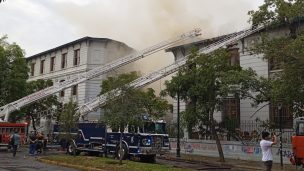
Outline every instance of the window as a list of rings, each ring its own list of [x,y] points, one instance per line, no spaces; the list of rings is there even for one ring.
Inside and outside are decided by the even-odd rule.
[[[44,72],[44,66],[45,60],[41,60],[40,67],[40,74],[43,74]]]
[[[54,71],[55,69],[55,64],[56,60],[55,62],[55,57],[51,57],[50,66],[50,71]]]
[[[227,99],[223,99],[223,105],[222,116],[222,120],[225,121],[230,122],[226,124],[233,124],[234,127],[238,127],[240,122],[240,99],[234,98],[225,98]]]
[[[31,63],[31,67],[30,65],[31,69],[30,71],[31,71],[30,75],[33,76],[34,76],[35,68],[35,63]]]
[[[63,89],[60,93],[60,97],[64,97],[65,95],[65,91]],[[60,80],[60,82],[64,82],[66,80]]]
[[[72,95],[72,96],[76,96],[78,92],[77,89],[78,91],[78,85],[74,85],[72,88],[72,93],[71,91]]]
[[[299,123],[296,129],[296,135],[298,135],[303,136],[304,134],[304,123]]]
[[[74,66],[78,66],[80,63],[80,49],[76,49],[78,50],[74,50],[74,57],[73,64]]]
[[[269,62],[269,69],[270,71],[282,69],[282,62],[281,64],[280,60],[274,58],[270,58],[272,59],[269,59],[268,64]]]
[[[235,46],[238,44],[234,44],[232,45],[228,45],[228,47],[227,47],[230,54],[230,58],[229,63],[231,65],[240,65],[240,60],[239,49]]]
[[[63,69],[67,67],[67,53],[63,53],[65,54],[62,54],[61,63],[61,69]]]
[[[280,111],[278,105],[271,103],[270,106],[270,121],[273,126],[275,126],[275,128],[279,128],[280,120],[280,114],[282,117],[282,121],[283,123],[282,128],[292,128],[293,120],[293,113],[291,107],[282,105],[281,109]]]

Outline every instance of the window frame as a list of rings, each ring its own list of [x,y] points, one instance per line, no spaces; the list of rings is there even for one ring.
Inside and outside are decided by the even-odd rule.
[[[74,66],[79,66],[80,64],[80,49],[78,49],[74,50],[73,67]]]
[[[35,72],[35,64],[37,63],[31,63],[30,66],[31,70],[30,68],[30,76],[34,76]]]
[[[73,96],[77,96],[78,94],[78,85],[74,85],[73,87],[72,85],[71,94]]]
[[[284,125],[283,123],[282,128],[286,128],[288,129],[293,127],[293,112],[291,108],[285,105],[282,105],[281,107],[282,117],[282,121],[284,121]],[[275,128],[279,128],[280,124],[280,115],[278,107],[280,105],[271,103],[269,105],[269,119],[271,123],[272,123]]]
[[[40,61],[40,74],[44,74],[45,68],[45,59],[44,59]]]
[[[61,69],[63,69],[67,68],[67,53],[62,53],[61,56]]]
[[[50,72],[56,71],[55,70],[55,68],[56,64],[55,66],[56,62],[56,57],[54,56],[55,57],[51,57],[50,62]]]

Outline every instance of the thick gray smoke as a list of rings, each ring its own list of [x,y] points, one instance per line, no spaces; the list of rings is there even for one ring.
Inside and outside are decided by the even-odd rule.
[[[253,8],[250,3],[251,0],[186,0],[102,0],[91,0],[84,4],[64,2],[58,1],[53,9],[69,23],[75,26],[76,32],[81,36],[105,37],[124,42],[128,45],[136,49],[141,49],[152,45],[163,40],[190,30],[196,27],[202,28],[202,37],[211,37],[235,31],[244,28],[248,19],[247,12]],[[173,55],[171,54],[162,52],[136,63],[136,66],[144,73],[152,71],[169,64],[173,62]],[[161,83],[158,82],[156,87],[161,87]]]

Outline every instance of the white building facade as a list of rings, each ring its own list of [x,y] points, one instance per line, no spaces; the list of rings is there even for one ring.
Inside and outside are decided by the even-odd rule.
[[[279,117],[277,110],[277,106],[273,106],[268,103],[263,103],[256,107],[251,107],[253,102],[249,99],[241,99],[227,98],[224,102],[222,111],[217,111],[214,115],[215,119],[220,123],[224,118],[228,117],[237,119],[240,124],[240,127],[242,127],[242,123],[249,121],[255,121],[257,118],[263,121],[268,120],[273,122],[277,122]],[[227,47],[232,52],[231,63],[237,63],[244,69],[248,68],[252,68],[258,75],[267,78],[271,77],[271,74],[280,71],[274,67],[273,63],[269,62],[263,58],[263,54],[252,54],[249,49],[253,46],[254,43],[260,40],[262,32],[266,32],[263,29],[261,32],[253,34],[238,41],[237,43]],[[178,45],[167,50],[167,52],[172,52],[174,55],[176,60],[186,56],[190,53],[193,47],[201,48],[216,41],[226,36],[218,37],[196,41],[188,44],[184,44]],[[271,37],[275,37],[289,34],[288,29],[283,27],[282,27],[266,31]],[[285,108],[283,112],[284,121],[292,126],[292,116],[291,111]],[[175,100],[173,106],[173,121],[177,122],[176,121],[177,115],[177,103]],[[181,102],[180,105],[181,106],[180,111],[185,110],[186,106],[185,102]],[[247,125],[243,125],[244,127],[249,126]]]
[[[134,50],[125,44],[111,39],[103,38],[83,37],[83,38],[76,40],[34,55],[27,58],[27,63],[30,69],[28,82],[40,79],[49,79],[55,82],[61,82],[76,74],[84,73],[92,69],[106,64],[133,52]],[[102,80],[107,78],[107,76],[114,75],[124,72],[132,71],[132,63],[116,70],[114,70],[109,73],[76,85],[61,92],[57,93],[59,101],[66,103],[72,98],[79,106],[89,101],[100,93]],[[88,113],[86,120],[96,120],[100,118],[100,111]]]

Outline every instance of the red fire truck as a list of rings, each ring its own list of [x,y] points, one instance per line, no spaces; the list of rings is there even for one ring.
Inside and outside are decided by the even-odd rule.
[[[17,130],[19,135],[20,135],[21,141],[21,145],[25,143],[27,135],[26,136],[28,124],[26,123],[16,123],[0,122],[0,147],[8,147],[10,139],[11,134],[15,131]]]
[[[292,146],[293,154],[294,154],[292,158],[290,158],[291,163],[295,165],[300,165],[304,166],[304,117],[301,117],[294,119],[294,124],[295,134],[296,135],[292,136]]]

